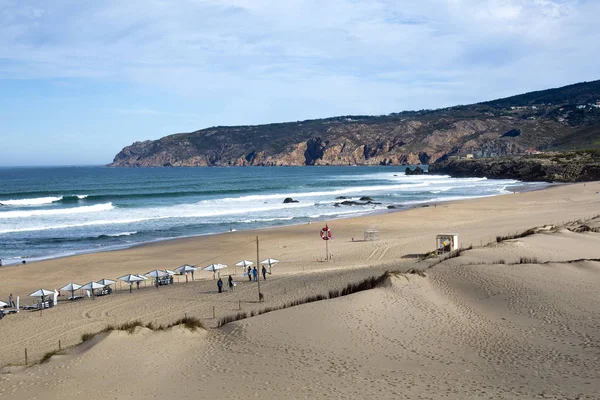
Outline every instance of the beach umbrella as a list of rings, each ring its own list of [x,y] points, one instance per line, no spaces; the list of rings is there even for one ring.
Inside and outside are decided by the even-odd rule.
[[[217,270],[223,269],[228,267],[227,265],[218,263],[214,263],[216,264],[211,264],[204,268],[202,269],[204,270],[213,272],[213,279],[215,279],[215,275]]]
[[[81,288],[81,285],[80,285],[76,283],[69,283],[61,288],[60,290],[70,291],[72,295],[71,298],[72,299],[73,299],[75,295],[74,294],[75,290],[77,290]]]
[[[104,288],[102,287],[106,286],[96,282],[88,282],[88,283],[82,286],[81,289],[88,290],[90,290],[92,293],[92,298],[94,298],[94,290]]]
[[[156,270],[156,269],[154,270],[149,272],[144,275],[151,277],[155,279],[162,277],[164,277],[170,275],[164,270]]]
[[[167,269],[163,270],[165,272],[170,276],[176,275],[178,274],[174,271]]]
[[[156,286],[158,287],[158,279],[169,275],[163,270],[155,270],[157,269],[154,270],[149,272],[144,275],[152,277],[155,281]]]
[[[130,294],[132,290],[132,285],[134,282],[138,282],[142,280],[144,280],[143,279],[135,275],[130,274],[117,278],[120,280],[125,282],[130,285]]]
[[[245,272],[246,271],[248,266],[251,266],[255,264],[251,261],[247,260],[241,260],[234,265],[237,266],[243,267],[243,271]],[[234,272],[235,274],[235,271]]]
[[[54,294],[54,292],[52,291],[47,290],[43,289],[40,289],[34,292],[29,295],[31,297],[41,297],[41,300],[43,303],[45,296],[49,296]]]
[[[0,302],[0,308],[3,308],[8,306],[9,304],[5,302],[1,301]]]
[[[116,283],[116,281],[109,279],[103,279],[96,282],[105,286],[109,286]]]
[[[269,267],[269,273],[271,273],[271,269],[272,265],[273,265],[279,262],[280,261],[275,259],[269,258],[267,258],[260,263],[263,265],[268,265]]]
[[[194,281],[194,278],[193,273],[199,268],[189,265],[185,264],[175,269],[175,271],[182,275],[185,274],[186,276],[186,282],[188,282],[188,278],[187,273],[191,273],[192,274],[192,278]]]

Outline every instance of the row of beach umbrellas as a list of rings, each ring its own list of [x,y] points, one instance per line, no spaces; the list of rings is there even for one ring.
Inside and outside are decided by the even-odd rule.
[[[186,283],[188,279],[187,273],[191,273],[193,278],[193,273],[200,268],[186,264],[177,268],[173,271],[168,269],[160,270],[156,269],[145,274],[130,274],[117,278],[130,285],[130,293],[132,288],[132,283],[148,280],[150,277],[156,279],[179,274],[186,275]],[[75,291],[80,289],[85,290],[89,290],[94,294],[94,290],[101,289],[116,283],[116,281],[109,279],[103,279],[96,282],[89,282],[83,286],[76,283],[68,283],[59,290],[70,291],[73,299],[75,296]],[[217,271],[228,267],[226,264],[214,263],[203,268],[204,271],[213,271],[213,279],[215,279]],[[40,289],[28,295],[32,297],[41,297],[42,302],[46,296],[54,295],[55,291]],[[279,260],[268,258],[261,262],[261,265],[269,266],[269,273],[272,266],[280,261]],[[245,269],[255,264],[248,260],[241,260],[234,265]]]

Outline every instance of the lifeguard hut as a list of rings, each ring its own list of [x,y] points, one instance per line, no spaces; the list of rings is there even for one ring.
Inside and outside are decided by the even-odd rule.
[[[380,232],[377,226],[365,226],[364,233],[364,241],[374,241],[379,240],[379,236]]]
[[[459,246],[459,235],[455,233],[447,233],[445,234],[438,234],[436,237],[436,249],[438,254],[448,253],[455,250],[458,250]]]

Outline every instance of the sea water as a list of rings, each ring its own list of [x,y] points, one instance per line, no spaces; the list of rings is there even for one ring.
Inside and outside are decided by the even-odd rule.
[[[405,176],[405,167],[243,167],[221,168],[150,168],[118,169],[102,167],[50,167],[0,168],[0,257],[5,265],[94,251],[114,249],[158,240],[302,223],[363,215],[386,210],[392,205],[400,208],[429,203],[502,194],[525,184],[514,180],[491,180],[483,178],[454,178],[432,175]],[[340,205],[343,200],[357,201],[366,195],[378,204]],[[284,199],[289,197],[299,202],[283,204]]]

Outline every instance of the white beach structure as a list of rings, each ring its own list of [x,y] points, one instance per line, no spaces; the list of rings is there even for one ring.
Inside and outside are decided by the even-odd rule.
[[[447,253],[453,251],[458,250],[459,246],[459,235],[456,233],[443,233],[436,236],[436,250],[438,254]]]

